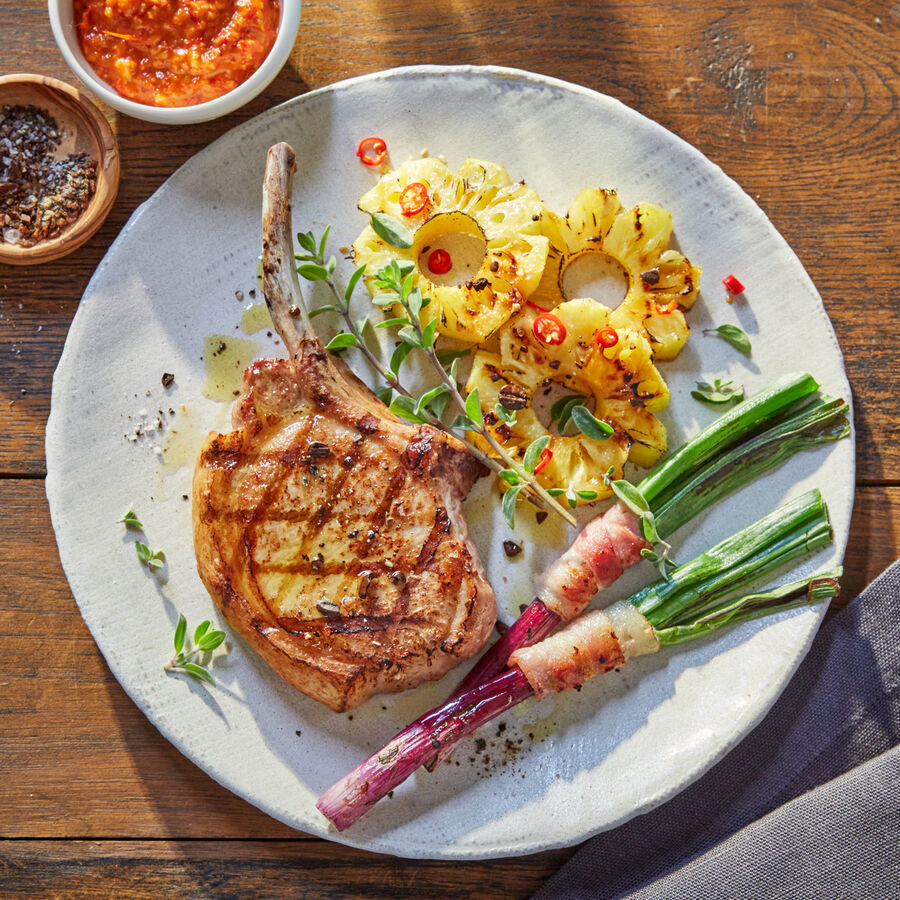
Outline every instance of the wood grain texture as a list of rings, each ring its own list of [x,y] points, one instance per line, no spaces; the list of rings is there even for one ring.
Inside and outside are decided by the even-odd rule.
[[[268,898],[286,897],[321,898],[365,897],[369,900],[418,900],[429,895],[447,900],[527,897],[570,856],[573,850],[550,851],[522,859],[496,860],[453,867],[452,876],[446,863],[386,858],[334,844],[328,845],[325,853],[319,843],[290,841],[253,842],[99,841],[40,842],[13,841],[0,846],[0,881],[7,896],[47,896],[73,898],[124,896],[141,900],[203,900],[212,896]]]
[[[290,63],[263,94],[227,119],[174,129],[105,112],[119,140],[122,174],[118,197],[101,229],[71,256],[29,270],[0,265],[0,676],[0,894],[7,896],[303,896],[307,897],[528,896],[567,856],[567,852],[492,863],[410,863],[350,850],[296,834],[229,794],[188,762],[157,733],[114,681],[79,615],[59,565],[43,494],[43,439],[52,375],[79,299],[97,263],[133,211],[185,160],[228,129],[280,101],[343,78],[394,66],[424,63],[509,65],[556,76],[613,95],[693,143],[755,198],[799,255],[822,295],[844,353],[856,405],[859,486],[847,557],[844,600],[900,555],[900,431],[896,395],[900,329],[896,312],[898,129],[900,101],[900,5],[872,0],[768,0],[742,5],[710,1],[580,0],[553,5],[513,0],[362,0],[351,7],[328,0],[307,0]],[[5,72],[36,72],[76,83],[52,41],[44,0],[16,0],[3,6],[0,55]],[[547,135],[549,145],[567,136]]]

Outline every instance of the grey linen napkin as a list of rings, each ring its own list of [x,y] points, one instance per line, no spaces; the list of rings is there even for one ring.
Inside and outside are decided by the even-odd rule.
[[[900,560],[824,624],[801,667],[763,722],[703,778],[661,807],[588,841],[536,894],[534,900],[575,900],[579,898],[772,898],[899,898],[900,890]]]

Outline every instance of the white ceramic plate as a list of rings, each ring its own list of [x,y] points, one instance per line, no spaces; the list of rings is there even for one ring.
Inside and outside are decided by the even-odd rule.
[[[296,229],[333,227],[333,249],[350,244],[366,221],[354,205],[376,176],[353,155],[359,139],[372,133],[385,137],[395,164],[427,147],[456,166],[468,155],[502,162],[515,179],[526,178],[552,207],[563,212],[583,185],[616,186],[627,206],[645,198],[672,211],[678,245],[704,269],[702,294],[689,318],[695,334],[676,363],[664,367],[673,395],[665,417],[673,447],[715,415],[688,395],[698,379],[733,378],[753,392],[785,372],[802,368],[814,373],[828,392],[850,397],[840,352],[820,299],[797,258],[750,198],[716,166],[676,136],[610,98],[551,79],[505,69],[416,67],[354,79],[297,98],[238,127],[190,160],[130,219],[88,285],[55,376],[47,440],[47,491],[63,564],[84,618],[116,677],[148,717],[185,755],[225,786],[291,827],[369,849],[409,857],[480,858],[527,853],[577,842],[656,806],[699,777],[761,720],[805,654],[823,611],[808,609],[745,625],[711,639],[642,659],[575,692],[530,703],[504,717],[505,733],[488,726],[484,752],[472,741],[435,775],[419,773],[342,836],[332,831],[314,808],[315,797],[414,717],[444,697],[459,673],[400,697],[372,701],[351,715],[336,715],[286,686],[238,638],[213,667],[220,686],[213,690],[163,674],[179,609],[192,625],[218,614],[195,573],[188,494],[194,452],[206,430],[227,423],[227,405],[204,399],[204,338],[213,333],[244,338],[237,325],[250,296],[260,241],[260,198],[266,148],[280,139],[294,144],[299,160],[294,199]],[[818,485],[831,506],[835,545],[795,569],[805,572],[840,561],[848,534],[854,486],[854,443],[847,441],[795,459],[676,536],[677,559],[688,557],[802,491]],[[524,553],[507,561],[500,544],[510,535],[485,481],[469,499],[466,510],[507,622],[530,597],[533,578],[570,538],[548,520],[540,531],[522,514]],[[116,522],[131,502],[145,525],[146,541],[166,552],[167,566],[155,577],[137,563],[131,534]],[[701,330],[723,322],[740,323],[753,339],[752,360]],[[728,306],[720,280],[732,271],[747,285],[747,301]],[[612,594],[623,597],[654,573],[639,565]],[[136,423],[159,416],[166,430],[134,437]],[[263,332],[255,337],[260,354],[280,354],[283,349]],[[162,372],[175,374],[174,386],[162,388]],[[307,290],[312,306],[324,298]],[[335,326],[319,317],[322,332]]]

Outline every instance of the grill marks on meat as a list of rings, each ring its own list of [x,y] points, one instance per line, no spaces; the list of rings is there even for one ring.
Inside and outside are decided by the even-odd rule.
[[[294,351],[291,359],[257,361],[244,372],[244,392],[233,407],[233,432],[210,435],[202,448],[194,479],[194,537],[200,575],[228,621],[291,684],[337,711],[353,708],[373,694],[403,690],[440,676],[482,647],[494,625],[495,602],[462,517],[461,501],[482,470],[458,441],[426,426],[412,426],[396,418],[341,362],[327,355],[302,316],[299,333],[291,316],[272,316],[277,325],[295,330],[284,343]],[[281,144],[270,152],[264,220],[264,268],[267,302],[277,307],[300,296],[298,286],[288,299],[283,292],[290,219],[284,212],[293,162],[291,149]],[[331,615],[320,612],[324,600]]]

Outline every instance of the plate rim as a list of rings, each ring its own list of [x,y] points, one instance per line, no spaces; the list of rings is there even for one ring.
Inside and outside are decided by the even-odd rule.
[[[668,789],[613,821],[575,837],[531,843],[526,846],[490,846],[474,849],[469,845],[446,845],[437,850],[414,849],[407,854],[393,846],[382,846],[378,836],[355,840],[352,833],[339,833],[328,826],[318,827],[313,823],[299,827],[239,786],[225,773],[216,771],[206,759],[199,760],[188,754],[172,722],[151,714],[134,689],[129,688],[121,663],[107,655],[91,626],[84,621],[113,675],[144,716],[187,759],[215,781],[276,820],[298,831],[356,848],[410,859],[469,860],[509,858],[574,846],[654,809],[692,785],[740,743],[769,713],[809,651],[827,610],[823,605],[802,646],[795,645],[793,662],[784,668],[784,674],[739,732]],[[755,216],[770,229],[796,261],[803,278],[821,303],[821,310],[843,370],[852,427],[853,403],[841,348],[819,292],[793,248],[746,191],[716,163],[682,137],[618,99],[579,84],[513,67],[469,65],[416,65],[396,67],[355,76],[296,95],[231,128],[176,168],[147,200],[138,205],[107,250],[85,288],[82,299],[88,298],[107,266],[110,254],[141,217],[161,202],[159,195],[171,179],[214,149],[286,107],[361,84],[405,76],[429,77],[450,75],[501,79],[579,94],[591,100],[614,105],[679,144],[680,148],[714,169],[745,197]],[[66,579],[83,619],[80,601],[71,587],[69,555],[60,544],[60,513],[53,496],[63,472],[52,439],[61,425],[60,397],[64,370],[71,348],[68,337],[53,375],[50,410],[45,431],[45,453],[47,468],[45,487],[52,525]],[[851,438],[854,450],[850,459],[850,477],[853,488],[846,502],[848,523],[855,500],[856,432],[853,426]],[[850,532],[837,536],[834,545],[839,559],[844,559]]]

